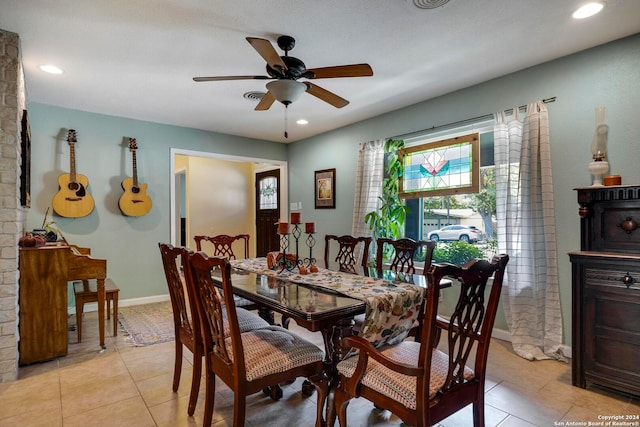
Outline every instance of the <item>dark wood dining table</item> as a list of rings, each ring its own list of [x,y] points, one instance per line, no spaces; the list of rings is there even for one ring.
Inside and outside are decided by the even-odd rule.
[[[326,403],[326,424],[330,426],[335,423],[335,412],[333,402],[334,392],[338,378],[336,368],[337,363],[343,359],[349,350],[341,345],[342,339],[353,334],[354,317],[366,312],[366,302],[323,287],[294,282],[284,277],[263,274],[234,268],[231,275],[234,294],[259,305],[260,315],[273,323],[273,312],[278,313],[295,321],[297,325],[313,332],[322,333],[325,350],[325,368],[331,390]],[[382,279],[405,282],[426,288],[427,280],[426,276],[415,274],[399,274],[385,269],[382,273]],[[373,268],[360,271],[362,275],[375,278],[378,274]],[[305,384],[306,391],[312,390],[312,386]],[[449,282],[443,286],[451,286]]]

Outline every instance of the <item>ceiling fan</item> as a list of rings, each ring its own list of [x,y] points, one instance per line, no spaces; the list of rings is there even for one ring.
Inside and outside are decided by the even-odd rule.
[[[297,58],[288,55],[295,45],[295,40],[292,36],[283,35],[277,38],[277,45],[285,52],[283,57],[279,55],[269,40],[251,37],[245,38],[267,63],[266,68],[268,76],[256,75],[201,77],[194,77],[193,80],[197,82],[256,79],[261,80],[274,80],[266,84],[267,91],[255,108],[258,111],[268,110],[276,100],[287,106],[298,99],[304,91],[338,108],[348,105],[349,101],[309,81],[299,82],[299,79],[304,78],[309,80],[325,78],[352,77],[358,77],[373,76],[373,71],[367,63],[307,69],[303,61]]]

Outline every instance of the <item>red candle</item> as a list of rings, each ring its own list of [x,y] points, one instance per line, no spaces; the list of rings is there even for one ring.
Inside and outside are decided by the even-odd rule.
[[[301,214],[300,212],[292,212],[291,215],[291,223],[294,224],[300,224],[300,220]]]
[[[279,222],[278,225],[278,234],[284,235],[285,234],[289,234],[289,224],[286,222]]]
[[[307,234],[311,234],[315,233],[315,223],[313,222],[309,222],[305,223],[305,231]]]

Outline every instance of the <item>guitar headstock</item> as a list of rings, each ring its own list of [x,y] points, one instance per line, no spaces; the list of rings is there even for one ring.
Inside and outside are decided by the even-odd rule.
[[[71,145],[77,142],[76,135],[77,137],[76,130],[72,129],[69,129],[68,131],[67,140],[69,144],[70,145]]]
[[[137,148],[137,142],[135,138],[129,138],[129,148],[132,152],[136,150]]]

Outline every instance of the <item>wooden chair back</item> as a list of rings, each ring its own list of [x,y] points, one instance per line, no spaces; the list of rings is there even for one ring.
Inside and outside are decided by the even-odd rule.
[[[425,366],[425,372],[431,364],[426,362],[431,354],[430,348],[435,348],[441,338],[449,355],[449,365],[447,371],[447,376],[438,393],[441,397],[440,408],[432,412],[440,420],[470,403],[474,403],[474,421],[484,420],[484,387],[491,334],[497,313],[505,270],[509,259],[509,255],[494,256],[491,262],[484,260],[473,260],[462,266],[446,264],[432,266],[427,274],[430,283],[440,283],[440,280],[447,277],[455,280],[460,288],[456,304],[450,313],[438,315],[439,307],[439,294],[435,287],[428,286],[426,308],[423,324],[422,339],[424,347],[421,356]],[[456,394],[470,388],[473,396],[465,403],[456,398]],[[466,380],[464,371],[466,365],[473,371],[473,380]],[[486,290],[491,278],[493,278],[487,299]],[[474,348],[475,352],[473,359],[469,359]]]
[[[417,241],[409,238],[403,238],[396,240],[385,238],[377,238],[376,265],[379,276],[384,268],[384,256],[386,249],[385,245],[389,245],[392,249],[392,258],[389,264],[389,269],[399,273],[403,273],[414,274],[416,270],[414,260],[417,253],[424,247],[426,251],[423,272],[426,276],[428,269],[431,264],[434,250],[436,246],[435,242],[421,240]]]
[[[365,272],[368,262],[369,248],[372,241],[372,237],[356,237],[348,235],[337,236],[333,235],[325,235],[325,249],[324,256],[325,268],[330,269],[330,247],[332,242],[337,242],[338,246],[337,254],[333,262],[337,263],[340,271],[356,274],[361,266]],[[356,258],[356,247],[362,243],[362,254],[359,262]]]
[[[249,258],[249,242],[250,236],[247,234],[242,234],[234,236],[222,234],[221,235],[209,236],[199,235],[194,237],[197,251],[203,251],[201,242],[206,241],[212,244],[214,249],[212,256],[221,257],[227,257],[230,259],[238,259],[233,249],[234,243],[242,240],[244,249],[244,258]]]
[[[474,426],[484,426],[484,387],[489,346],[501,291],[505,268],[509,258],[506,254],[493,257],[491,262],[484,260],[473,260],[463,266],[448,264],[433,264],[427,273],[429,285],[427,290],[426,309],[422,321],[424,325],[420,342],[405,342],[382,349],[376,349],[360,337],[349,337],[344,339],[346,345],[355,347],[360,351],[356,361],[345,360],[337,366],[341,375],[339,389],[336,394],[336,406],[341,427],[346,425],[346,406],[352,397],[365,397],[376,405],[389,410],[398,416],[407,424],[417,426],[431,426],[468,405],[473,404]],[[457,302],[449,312],[438,315],[439,303],[439,283],[444,278],[450,278],[458,282],[459,290]],[[400,379],[399,386],[404,388],[396,394],[391,393],[381,383],[390,384],[393,378]],[[490,277],[494,277],[487,298],[485,293]],[[397,400],[400,394],[411,402]],[[369,376],[367,381],[362,380],[365,375],[375,376],[376,380]],[[345,377],[344,372],[353,372],[353,376]],[[394,355],[402,354],[401,358],[394,359]],[[345,369],[350,365],[356,369]],[[445,341],[438,347],[439,340]]]
[[[189,284],[193,294],[198,296],[196,303],[199,312],[204,320],[202,330],[205,352],[208,354],[213,353],[226,368],[227,375],[232,375],[235,366],[244,366],[244,353],[240,333],[231,285],[230,268],[228,259],[217,257],[209,257],[201,251],[189,256],[190,274]],[[227,313],[234,357],[230,357],[225,343],[224,316],[225,304],[229,309]],[[222,294],[215,285],[212,278],[213,269],[219,269],[223,285]],[[222,373],[217,374],[223,377]]]
[[[193,365],[192,385],[188,409],[189,416],[193,414],[195,409],[200,383],[203,349],[203,345],[200,330],[200,318],[195,305],[195,300],[186,287],[181,269],[186,269],[189,251],[182,247],[175,247],[169,244],[159,243],[160,250],[171,302],[173,313],[175,336],[175,345],[176,349],[173,382],[173,392],[177,391],[180,383],[183,349],[184,344],[192,353],[194,358]]]

